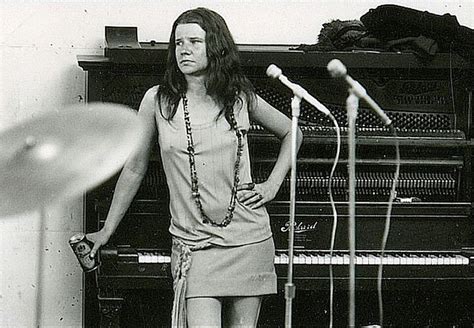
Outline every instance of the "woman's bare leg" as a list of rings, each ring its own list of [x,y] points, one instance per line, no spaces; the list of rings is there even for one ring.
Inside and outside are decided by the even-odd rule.
[[[225,299],[223,317],[224,315],[224,327],[239,327],[243,328],[256,327],[257,325],[260,309],[262,297],[230,297]]]
[[[214,298],[210,298],[198,297],[196,298],[189,298],[186,300],[187,308],[187,320],[189,328],[198,327],[221,327],[221,315],[222,303],[220,299]]]

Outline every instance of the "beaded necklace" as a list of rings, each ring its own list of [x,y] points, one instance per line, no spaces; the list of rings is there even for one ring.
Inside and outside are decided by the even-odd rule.
[[[232,188],[230,202],[224,219],[219,223],[208,217],[203,208],[198,187],[198,180],[194,156],[195,152],[188,107],[188,102],[187,98],[184,94],[182,97],[183,101],[183,105],[184,117],[188,147],[187,147],[189,159],[191,180],[191,189],[194,200],[197,207],[200,212],[203,223],[213,225],[211,226],[223,227],[227,226],[232,220],[236,202],[237,186],[240,180],[239,176],[240,162],[243,149],[242,140],[242,132],[237,128],[237,124],[233,111],[230,115],[230,119],[233,130],[234,130],[238,140],[236,160],[234,166],[234,183]]]

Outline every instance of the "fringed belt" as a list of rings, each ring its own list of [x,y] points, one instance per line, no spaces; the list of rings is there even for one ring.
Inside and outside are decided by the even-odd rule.
[[[172,313],[172,327],[180,328],[187,327],[186,298],[187,278],[187,274],[190,268],[192,260],[191,255],[193,251],[206,248],[210,246],[209,242],[203,243],[192,246],[186,244],[177,238],[173,238],[173,246],[176,246],[179,252],[178,258],[174,268],[174,280],[173,284],[174,292],[174,299]]]

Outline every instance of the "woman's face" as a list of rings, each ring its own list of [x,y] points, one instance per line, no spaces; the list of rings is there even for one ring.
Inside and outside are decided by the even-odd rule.
[[[175,47],[176,45],[175,54],[177,63],[179,68],[183,74],[197,76],[204,74],[208,66],[208,62],[205,39],[206,33],[197,23],[188,23],[186,24],[180,24],[176,27],[175,36]]]

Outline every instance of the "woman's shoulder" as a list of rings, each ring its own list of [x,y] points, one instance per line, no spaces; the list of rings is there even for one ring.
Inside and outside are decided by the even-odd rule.
[[[158,93],[160,85],[156,85],[151,87],[145,92],[143,99],[148,101],[156,99],[156,97]]]
[[[140,107],[153,108],[154,110],[157,105],[157,96],[159,88],[159,84],[149,88],[143,95]]]

